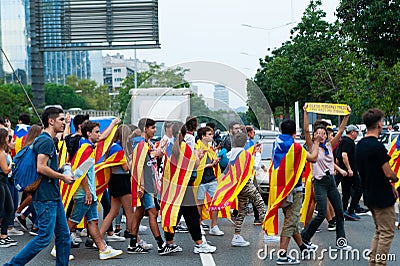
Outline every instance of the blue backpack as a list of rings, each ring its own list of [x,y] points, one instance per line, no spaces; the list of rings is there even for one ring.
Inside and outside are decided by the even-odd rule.
[[[33,148],[38,139],[46,137],[47,136],[40,134],[31,145],[25,147],[19,151],[13,159],[12,168],[12,177],[14,180],[14,184],[18,191],[23,191],[29,186],[36,182],[39,182],[40,175],[37,171],[37,155]]]

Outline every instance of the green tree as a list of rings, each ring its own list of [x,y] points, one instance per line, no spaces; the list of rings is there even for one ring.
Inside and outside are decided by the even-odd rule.
[[[31,115],[31,120],[35,123],[39,121],[34,114],[30,105],[30,104],[22,90],[18,84],[0,84],[0,92],[2,96],[2,102],[0,105],[0,116],[4,118],[4,117],[8,117],[12,125],[17,124],[18,116],[21,113],[27,113]],[[27,86],[25,89],[27,90],[30,97],[32,97],[30,87]]]
[[[342,23],[342,34],[349,38],[348,45],[355,51],[364,52],[375,60],[384,60],[388,65],[392,66],[397,63],[400,56],[400,0],[383,1],[381,0],[342,0],[337,10],[337,15]]]
[[[73,88],[76,92],[80,92],[81,96],[84,98],[88,108],[92,109],[103,110],[110,110],[110,97],[108,93],[108,87],[105,85],[97,85],[96,81],[84,79],[78,80],[77,76],[68,76],[66,82],[66,84]]]
[[[47,83],[45,86],[45,101],[46,105],[53,105],[57,104],[61,105],[64,109],[77,108],[87,109],[88,107],[86,101],[83,97],[76,93],[76,91],[71,87],[67,85],[59,85],[51,83]]]

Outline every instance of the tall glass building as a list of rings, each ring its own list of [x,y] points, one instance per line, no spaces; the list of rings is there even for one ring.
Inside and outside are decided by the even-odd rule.
[[[30,82],[30,38],[29,34],[30,30],[30,0],[0,0],[0,45],[11,62],[18,75],[25,84]],[[70,51],[66,52],[44,52],[44,74],[46,83],[50,83],[64,84],[68,76],[74,75],[81,79],[91,79],[91,61],[88,51]],[[11,68],[2,54],[0,58],[0,77],[7,77],[7,82],[13,79]],[[63,0],[41,0],[49,5],[60,4],[56,2]],[[53,24],[53,21],[45,21],[50,28]],[[96,81],[102,81],[102,77],[96,77]],[[101,60],[96,60],[98,64],[101,64]],[[94,53],[98,58],[100,56]],[[95,72],[102,72],[98,70]],[[101,69],[101,65],[98,67]]]

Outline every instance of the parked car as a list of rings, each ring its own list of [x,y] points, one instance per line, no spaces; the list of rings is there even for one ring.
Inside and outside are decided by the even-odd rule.
[[[387,150],[390,146],[392,142],[396,137],[400,135],[400,131],[390,131],[383,133],[380,137],[380,141],[383,143]]]
[[[257,185],[262,197],[266,203],[268,201],[269,187],[269,176],[268,171],[270,166],[272,155],[272,151],[274,140],[275,139],[262,139],[260,141],[262,149],[261,156],[261,160],[260,167],[256,172],[255,176],[256,180],[256,185]]]

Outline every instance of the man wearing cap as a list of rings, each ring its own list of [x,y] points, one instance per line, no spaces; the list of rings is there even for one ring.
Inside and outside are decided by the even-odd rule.
[[[343,169],[347,172],[347,176],[344,176],[338,173],[338,177],[341,181],[342,189],[342,200],[344,212],[344,218],[351,220],[360,220],[360,218],[355,212],[362,194],[361,181],[357,171],[356,165],[355,150],[355,144],[354,140],[357,138],[359,130],[357,126],[353,125],[346,126],[346,136],[342,137],[342,139],[338,147],[338,152],[336,153],[339,163],[339,167]],[[349,205],[350,197],[351,197],[350,207]]]

